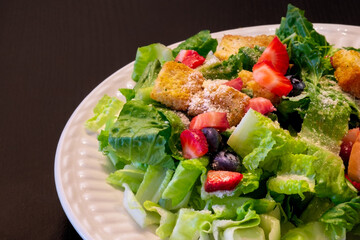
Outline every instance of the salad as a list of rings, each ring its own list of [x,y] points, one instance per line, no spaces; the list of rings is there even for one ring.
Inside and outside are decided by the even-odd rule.
[[[140,227],[156,225],[156,235],[161,239],[340,239],[360,237],[360,135],[360,107],[357,101],[356,81],[348,73],[359,74],[348,66],[360,64],[360,50],[351,47],[339,49],[329,44],[323,35],[319,34],[305,17],[303,11],[289,4],[287,12],[274,36],[243,37],[239,36],[225,36],[220,43],[205,30],[191,37],[173,49],[158,43],[138,48],[132,77],[136,84],[134,89],[119,89],[126,99],[126,103],[107,95],[100,99],[94,110],[94,116],[85,123],[87,129],[98,132],[99,149],[114,166],[114,171],[106,178],[108,183],[124,192],[124,207]],[[248,42],[248,46],[232,47],[242,41]]]

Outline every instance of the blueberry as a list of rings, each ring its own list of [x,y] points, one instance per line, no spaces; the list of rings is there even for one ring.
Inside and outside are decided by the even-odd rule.
[[[218,131],[214,128],[210,128],[210,127],[208,128],[204,128],[201,130],[204,134],[207,140],[208,145],[209,153],[216,153],[221,145],[222,138]]]
[[[299,95],[303,91],[305,87],[305,83],[300,79],[295,78],[294,76],[290,75],[291,76],[286,76],[290,81],[293,87],[293,88],[289,94],[287,95],[290,96],[295,96]]]
[[[239,171],[240,169],[240,161],[239,157],[235,154],[231,152],[227,151],[220,151],[214,158],[211,165],[212,169],[216,170],[235,171]]]

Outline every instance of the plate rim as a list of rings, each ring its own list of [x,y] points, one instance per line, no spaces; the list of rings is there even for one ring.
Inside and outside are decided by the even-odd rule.
[[[62,131],[57,144],[55,156],[54,167],[54,176],[56,191],[62,207],[67,217],[78,234],[84,239],[93,239],[93,237],[84,227],[80,222],[78,217],[75,213],[73,208],[66,195],[62,179],[61,170],[61,161],[60,157],[67,131],[68,131],[70,126],[73,122],[76,116],[86,103],[102,86],[106,84],[113,79],[118,75],[126,70],[132,69],[134,62],[134,60],[117,70],[106,78],[87,94],[86,96],[80,103],[73,112],[70,117],[67,121]],[[241,34],[241,31],[249,31],[259,29],[263,30],[268,29],[270,35],[271,29],[275,29],[274,30],[280,26],[280,24],[268,24],[266,25],[259,25],[244,27],[229,29],[211,33],[212,36],[220,36],[232,32],[240,32],[237,34]],[[334,28],[343,29],[349,28],[360,33],[360,26],[343,24],[325,23],[313,23],[315,29],[321,29]],[[170,47],[174,47],[183,41],[179,41],[168,46]],[[260,32],[256,34],[265,34],[264,31],[260,31]]]

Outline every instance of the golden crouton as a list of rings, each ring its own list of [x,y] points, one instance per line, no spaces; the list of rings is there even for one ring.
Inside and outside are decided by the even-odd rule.
[[[223,84],[225,82],[222,80],[215,81],[211,80],[206,80],[203,85],[204,89],[205,90],[197,92],[192,99],[188,109],[188,114],[191,116],[195,116],[202,113],[207,112],[226,112],[227,116],[230,126],[235,126],[238,124],[245,114],[245,109],[249,102],[250,98],[246,95],[239,91],[233,88]]]
[[[231,55],[239,53],[238,52],[239,48],[243,47],[247,47],[254,48],[256,45],[266,47],[268,46],[275,36],[276,35],[265,35],[251,36],[229,35],[224,35],[214,55],[221,60],[224,60],[228,59]]]
[[[337,80],[339,85],[343,90],[352,94],[356,97],[360,99],[360,53],[356,51],[352,50],[339,50],[334,54],[333,59],[333,65],[336,70],[334,74]]]
[[[181,63],[170,61],[165,63],[160,71],[156,80],[155,79],[155,84],[151,93],[151,98],[162,103],[167,106],[173,109],[183,111],[187,110],[191,99],[192,95],[201,90],[203,81],[205,80],[200,72],[196,71]]]
[[[282,98],[278,96],[259,84],[253,79],[253,75],[251,71],[241,70],[238,75],[241,79],[243,82],[243,88],[252,90],[254,99],[256,97],[261,97],[269,99],[274,105],[279,103],[281,99]]]

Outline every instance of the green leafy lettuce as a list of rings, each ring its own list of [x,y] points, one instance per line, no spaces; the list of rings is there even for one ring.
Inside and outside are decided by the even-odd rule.
[[[296,193],[302,195],[303,192],[314,192],[319,197],[328,197],[335,203],[340,203],[351,199],[356,196],[356,190],[345,180],[343,163],[340,157],[325,149],[317,146],[302,139],[292,137],[287,131],[280,128],[276,122],[272,122],[269,118],[251,109],[250,109],[236,128],[228,140],[228,145],[238,154],[243,158],[243,164],[249,171],[253,171],[258,168],[275,173],[278,176],[269,181],[269,188],[277,192],[289,194]]]
[[[171,137],[176,134],[185,126],[181,125],[181,120],[179,117],[175,120],[176,113],[171,114],[171,123],[169,120],[163,113],[164,111],[153,106],[145,104],[143,101],[133,100],[125,104],[117,120],[109,131],[108,140],[109,144],[116,152],[119,157],[128,161],[151,165],[160,165],[166,168],[174,168],[174,162],[171,156],[173,147],[168,147],[170,137],[172,144],[175,140]],[[175,122],[177,125],[173,130],[171,124]]]
[[[138,82],[143,74],[149,63],[154,61],[156,60],[160,61],[161,65],[163,65],[166,61],[170,61],[174,59],[172,55],[172,50],[168,48],[162,44],[158,43],[155,43],[150,45],[138,48],[137,51],[135,60],[134,65],[134,69],[132,75],[132,79],[136,82]]]
[[[176,57],[180,51],[181,50],[194,50],[199,53],[200,56],[206,57],[207,55],[210,51],[215,52],[218,44],[217,40],[212,38],[209,30],[205,30],[201,31],[195,35],[189,38],[180,44],[174,49],[173,50],[173,56]]]
[[[94,116],[86,121],[85,126],[88,129],[92,131],[96,131],[105,125],[106,121],[113,120],[120,111],[124,103],[116,98],[114,97],[109,97],[108,95],[104,95],[98,102],[94,109],[93,110]]]
[[[298,117],[302,117],[303,122],[301,128],[300,135],[318,145],[326,148],[335,153],[339,152],[339,148],[342,138],[348,130],[348,123],[350,119],[350,115],[355,115],[358,120],[360,116],[359,106],[331,82],[334,80],[326,75],[333,74],[333,69],[331,65],[329,56],[331,56],[336,49],[327,42],[324,36],[318,33],[313,27],[312,23],[305,18],[303,11],[290,4],[289,3],[286,18],[282,18],[280,27],[276,30],[276,34],[287,46],[290,59],[294,64],[294,69],[300,73],[300,77],[304,82],[306,87],[301,97],[289,98],[286,101],[294,102],[290,105],[286,102],[278,109],[281,116],[287,118],[294,112],[299,112]]]

